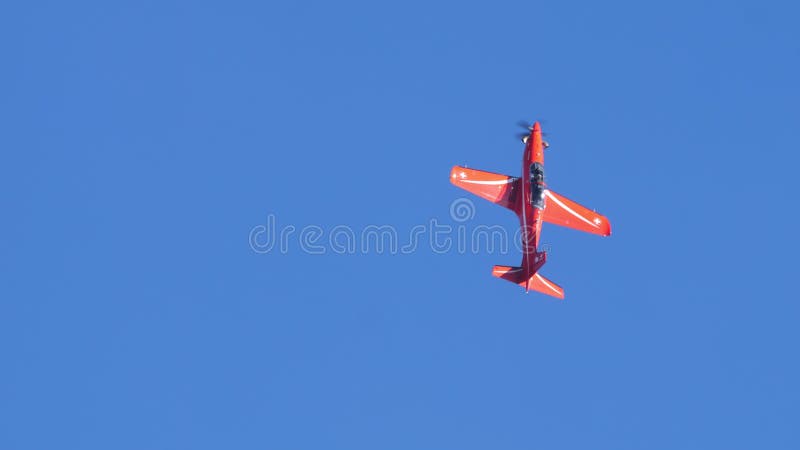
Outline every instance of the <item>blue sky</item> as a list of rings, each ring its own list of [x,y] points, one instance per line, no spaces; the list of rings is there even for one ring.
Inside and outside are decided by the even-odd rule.
[[[795,207],[800,80],[799,8],[791,2],[610,2],[401,3],[137,2],[30,2],[4,7],[0,34],[5,63],[0,104],[3,204],[0,299],[0,449],[156,449],[484,449],[619,449],[798,448],[798,320]],[[280,227],[393,225],[401,234],[434,218],[452,226],[449,205],[466,194],[448,184],[448,171],[454,163],[515,175],[520,169],[521,145],[515,138],[517,120],[542,119],[552,147],[545,154],[550,187],[609,216],[615,233],[607,239],[546,225],[542,240],[552,252],[542,272],[567,290],[563,303],[492,278],[492,264],[518,264],[519,254],[435,252],[423,244],[414,253],[307,254],[296,241],[286,252],[255,253],[249,244],[250,231],[274,215]],[[509,212],[475,198],[474,224],[497,224],[514,233],[517,219]]]

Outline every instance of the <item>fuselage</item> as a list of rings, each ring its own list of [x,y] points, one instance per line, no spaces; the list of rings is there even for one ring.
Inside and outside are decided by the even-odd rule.
[[[543,219],[544,201],[544,191],[546,187],[544,177],[544,144],[542,138],[540,123],[536,122],[531,128],[531,132],[525,143],[525,149],[522,162],[522,179],[520,200],[521,204],[518,209],[521,228],[522,249],[523,253],[522,266],[527,280],[536,272],[537,252]]]

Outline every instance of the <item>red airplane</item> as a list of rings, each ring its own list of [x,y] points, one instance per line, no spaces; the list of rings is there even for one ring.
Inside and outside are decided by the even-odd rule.
[[[453,167],[450,174],[451,183],[472,193],[515,212],[519,218],[522,232],[522,262],[520,267],[494,266],[492,275],[523,286],[526,291],[533,290],[562,299],[564,298],[563,288],[537,273],[546,261],[546,252],[537,251],[541,231],[542,223],[547,222],[603,236],[611,235],[610,223],[607,218],[548,189],[544,180],[544,149],[549,146],[542,138],[541,125],[536,121],[522,137],[525,147],[521,177],[515,177],[457,166]]]

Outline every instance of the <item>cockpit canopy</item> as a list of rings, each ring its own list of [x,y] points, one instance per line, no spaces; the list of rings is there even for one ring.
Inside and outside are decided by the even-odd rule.
[[[544,171],[542,163],[532,163],[530,166],[531,181],[534,181],[538,183],[544,183]]]
[[[539,209],[544,209],[544,172],[542,164],[538,163],[532,163],[530,166],[530,188],[531,196],[530,200],[533,207]]]

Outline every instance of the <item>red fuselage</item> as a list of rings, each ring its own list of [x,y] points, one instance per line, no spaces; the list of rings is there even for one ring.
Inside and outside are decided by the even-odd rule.
[[[543,218],[543,209],[534,205],[536,196],[543,192],[546,186],[543,178],[544,148],[540,126],[537,121],[531,129],[530,135],[527,139],[522,162],[522,167],[520,204],[517,209],[521,227],[522,249],[523,254],[522,261],[522,267],[526,279],[530,278],[536,271],[536,255],[539,242]],[[536,176],[537,172],[542,176]]]

